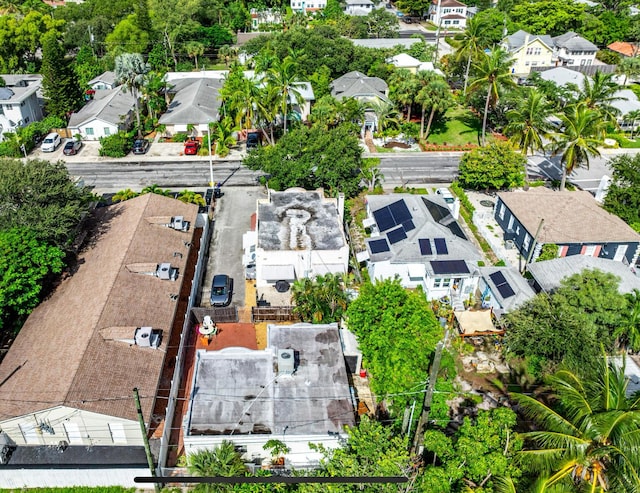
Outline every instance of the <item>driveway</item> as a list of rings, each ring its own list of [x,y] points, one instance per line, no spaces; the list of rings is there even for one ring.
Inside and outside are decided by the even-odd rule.
[[[217,274],[226,274],[234,279],[234,289],[232,305],[243,308],[245,297],[244,267],[242,263],[242,235],[251,229],[251,215],[256,212],[258,198],[266,198],[266,192],[264,187],[226,187],[222,186],[223,196],[217,200],[214,213],[213,230],[202,290],[201,306],[208,307],[213,276]]]

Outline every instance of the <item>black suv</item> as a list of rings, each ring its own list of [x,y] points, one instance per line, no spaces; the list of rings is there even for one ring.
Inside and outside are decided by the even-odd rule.
[[[148,151],[150,144],[147,140],[143,139],[138,139],[134,141],[132,150],[133,154],[144,154]]]
[[[258,148],[260,144],[260,136],[259,132],[250,132],[247,136],[246,149],[248,150]]]

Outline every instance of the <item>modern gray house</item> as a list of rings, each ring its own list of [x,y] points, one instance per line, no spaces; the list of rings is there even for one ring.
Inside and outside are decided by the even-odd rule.
[[[525,259],[529,258],[533,261],[537,258],[544,244],[553,244],[558,246],[557,257],[580,255],[610,259],[634,266],[640,252],[640,235],[618,217],[604,210],[595,200],[592,195],[585,191],[553,191],[542,187],[525,191],[504,192],[499,193],[494,212],[495,219],[504,231],[504,240],[512,242]]]

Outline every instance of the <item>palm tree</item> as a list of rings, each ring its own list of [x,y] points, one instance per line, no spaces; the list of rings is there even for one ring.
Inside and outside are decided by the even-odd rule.
[[[136,197],[140,194],[130,189],[124,189],[115,193],[112,198],[112,202],[119,202],[128,200]]]
[[[337,124],[339,120],[339,103],[335,98],[328,94],[323,96],[314,104],[310,114],[309,119],[314,125],[317,125],[327,130]]]
[[[188,456],[188,463],[187,468],[190,473],[196,476],[204,476],[213,477],[220,476],[224,477],[241,476],[246,475],[248,471],[242,460],[241,456],[235,449],[234,444],[230,441],[225,440],[214,449],[201,450]],[[209,484],[207,490],[212,491],[227,491],[227,486]]]
[[[140,194],[141,195],[145,194],[150,193],[156,194],[164,196],[171,196],[172,194],[170,190],[168,189],[164,189],[160,188],[157,184],[153,184],[144,188],[143,188]]]
[[[138,137],[142,137],[142,131],[140,118],[139,99],[139,93],[140,89],[144,84],[146,74],[150,71],[150,66],[144,60],[141,54],[137,53],[125,53],[115,57],[115,72],[116,80],[123,85],[133,95],[137,122]]]
[[[276,60],[266,73],[266,78],[267,84],[278,90],[281,98],[280,103],[280,109],[283,115],[284,132],[287,133],[287,119],[288,109],[292,99],[300,101],[300,93],[295,84],[299,82],[298,69],[290,55],[281,60]]]
[[[624,121],[631,124],[631,130],[630,139],[633,140],[636,127],[637,127],[640,122],[640,110],[634,110],[627,113],[624,117]]]
[[[486,40],[484,34],[486,27],[477,17],[473,17],[467,22],[465,31],[461,35],[458,40],[458,46],[455,53],[455,57],[456,61],[460,61],[466,58],[466,64],[464,82],[463,95],[466,96],[470,69],[472,60],[478,57],[487,46]]]
[[[226,116],[220,122],[214,123],[213,130],[211,137],[216,143],[215,154],[221,157],[227,156],[230,147],[236,144],[236,140],[233,136],[233,134],[237,129],[231,117]]]
[[[193,191],[185,189],[178,195],[177,199],[185,203],[190,203],[195,204],[201,206],[205,206],[206,202],[202,195]]]
[[[505,132],[510,138],[511,142],[517,146],[525,156],[530,153],[533,155],[536,151],[545,149],[543,140],[550,138],[552,127],[548,119],[552,113],[552,108],[546,99],[544,94],[535,88],[527,88],[525,92],[515,108],[507,111],[506,116],[509,123],[505,127]]]
[[[473,64],[475,76],[469,87],[470,90],[486,87],[487,92],[483,118],[481,145],[486,145],[486,126],[489,107],[495,107],[499,99],[499,95],[501,87],[513,87],[516,85],[511,75],[510,68],[512,64],[512,59],[507,52],[499,48],[494,48],[487,54],[481,56],[479,62]]]
[[[202,56],[205,50],[205,46],[203,43],[196,41],[189,41],[185,47],[189,58],[194,58],[196,71],[198,68],[198,56]]]
[[[622,85],[626,86],[628,78],[634,78],[640,75],[640,57],[636,56],[629,57],[623,57],[620,62],[617,66],[617,73],[625,75],[624,81]]]
[[[370,106],[377,118],[379,131],[383,131],[390,127],[398,128],[399,124],[399,113],[393,104],[387,101],[378,100],[372,103]]]
[[[411,118],[412,105],[414,101],[415,95],[418,90],[417,80],[414,74],[412,74],[408,69],[397,69],[391,76],[390,82],[391,90],[391,97],[396,100],[406,108],[407,122],[409,122]]]
[[[629,381],[621,368],[604,356],[596,378],[587,380],[567,370],[561,370],[549,378],[549,384],[554,391],[552,404],[546,404],[529,395],[517,394],[512,396],[527,417],[539,425],[539,430],[523,433],[525,447],[520,453],[523,463],[534,471],[548,476],[547,485],[551,486],[571,481],[579,488],[588,488],[592,493],[608,491],[637,493],[640,489],[640,399],[628,398],[626,394]]]
[[[340,320],[348,305],[348,296],[344,289],[345,281],[341,274],[318,275],[315,279],[303,278],[295,281],[292,287],[293,312],[300,316],[303,321],[317,323],[330,323]]]
[[[416,96],[416,101],[421,105],[422,111],[421,116],[420,139],[427,139],[429,134],[434,115],[438,111],[446,110],[453,102],[453,98],[449,86],[443,78],[432,72],[418,72],[418,78],[419,82],[422,86]],[[426,133],[424,131],[425,116],[426,108],[430,108],[430,113]]]
[[[561,154],[561,162],[563,166],[560,189],[564,191],[567,175],[572,173],[576,167],[589,164],[589,157],[601,156],[598,147],[605,137],[606,124],[602,119],[598,110],[588,108],[585,103],[579,103],[565,107],[563,112],[558,116],[562,123],[562,132],[552,134],[552,155]]]
[[[605,74],[597,70],[592,79],[585,77],[581,87],[577,94],[577,101],[584,103],[589,109],[596,109],[600,111],[604,119],[614,124],[616,123],[616,117],[619,112],[616,108],[612,106],[613,102],[623,99],[615,95],[619,88],[617,84],[613,79],[613,73]]]
[[[621,324],[616,330],[614,334],[622,344],[636,352],[640,350],[640,290],[635,289],[630,293],[625,294],[628,304],[628,309]]]

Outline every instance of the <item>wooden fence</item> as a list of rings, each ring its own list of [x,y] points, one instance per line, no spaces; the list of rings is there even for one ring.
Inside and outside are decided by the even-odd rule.
[[[267,321],[279,322],[288,321],[300,321],[299,316],[293,312],[293,306],[261,306],[259,307],[252,307],[252,322],[255,323]]]

